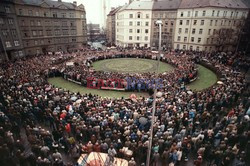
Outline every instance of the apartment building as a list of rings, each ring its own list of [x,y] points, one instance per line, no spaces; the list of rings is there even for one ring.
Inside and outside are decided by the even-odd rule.
[[[162,20],[162,47],[168,49],[173,48],[174,37],[175,31],[175,27],[177,14],[177,10],[181,2],[181,0],[168,0],[160,1],[156,0],[153,4],[152,11],[152,15],[151,34],[151,46],[154,47],[158,47],[159,41],[159,27],[154,23],[158,20]]]
[[[115,40],[116,32],[115,27],[116,29],[116,20],[115,22],[116,18],[115,16],[116,12],[122,7],[118,7],[116,8],[112,8],[110,12],[107,16],[106,27],[106,35],[107,41],[110,46],[115,45]]]
[[[142,1],[134,0],[136,1],[131,2],[131,0],[129,4],[123,6],[116,14],[116,44],[117,46],[126,47],[151,47],[151,25],[153,1]]]
[[[11,57],[22,57],[24,54],[22,49],[23,47],[21,37],[19,33],[19,28],[16,15],[15,13],[14,0],[1,0],[0,3],[0,60],[2,59],[8,60],[13,58]]]
[[[23,48],[26,55],[42,54],[42,53],[62,51],[71,51],[75,49],[80,48],[87,42],[86,19],[86,15],[85,10],[83,5],[77,6],[77,2],[69,3],[63,2],[60,0],[56,1],[46,0],[15,0],[15,8],[19,27],[21,36],[23,43]]]
[[[182,0],[182,1],[177,12],[177,21],[175,29],[174,46],[175,49],[187,49],[201,51],[233,51],[236,49],[239,38],[241,32],[241,28],[244,24],[244,22],[248,14],[248,9],[246,5],[240,0],[235,1],[229,0],[218,1],[208,0]]]

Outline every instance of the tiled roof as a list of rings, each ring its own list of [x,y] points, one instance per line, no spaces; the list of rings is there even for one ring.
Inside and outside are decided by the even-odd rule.
[[[158,0],[159,1],[155,1],[153,5],[153,10],[160,10],[171,9],[169,10],[174,9],[178,9],[179,5],[180,7],[181,0]]]
[[[142,1],[135,1],[137,0],[134,1],[126,6],[126,9],[129,10],[152,10],[153,4],[155,2],[151,1],[144,1],[140,0]]]
[[[241,1],[243,0],[182,0],[182,1],[179,8],[191,8],[208,7],[215,7],[232,8],[239,8],[243,9],[244,8],[249,8]]]
[[[74,9],[78,6],[76,6],[72,3],[66,2],[61,1],[63,2],[48,0],[22,0],[24,4],[35,5],[39,6],[44,3],[48,4],[51,8],[56,8],[62,5],[66,6],[68,9]]]

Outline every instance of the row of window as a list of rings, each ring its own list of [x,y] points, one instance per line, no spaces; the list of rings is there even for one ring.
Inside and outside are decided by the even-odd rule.
[[[216,44],[217,41],[213,38],[207,38],[206,43],[207,44]],[[191,37],[190,41],[192,42],[201,43],[202,39],[201,38],[197,38],[197,39],[196,41],[195,37]],[[181,42],[182,41],[182,37],[180,36],[178,36],[177,39],[178,42]],[[188,42],[187,37],[184,37],[183,40],[183,42]]]
[[[137,26],[143,26],[143,25],[142,22],[138,21],[136,23]],[[129,26],[133,26],[133,21],[129,21]],[[149,22],[145,22],[145,25],[144,26],[149,26]],[[118,25],[120,25],[118,21],[117,24]]]
[[[236,26],[237,21],[235,20],[221,20],[220,23],[221,26],[229,26],[233,25],[231,26]],[[218,20],[210,20],[210,24],[208,25],[213,26],[217,26],[218,24]],[[204,25],[205,24],[205,20],[200,20],[200,25]],[[194,20],[193,23],[193,25],[198,25],[198,20]],[[179,25],[183,25],[183,20],[179,20]],[[190,24],[190,20],[186,20],[186,25],[189,25]],[[241,21],[239,21],[240,23],[241,25]]]
[[[8,18],[7,21],[7,22],[9,25],[13,25],[14,24],[14,20],[12,18]],[[0,18],[0,24],[5,24],[4,19],[2,18]]]
[[[26,47],[30,46],[30,43],[34,43],[35,46],[40,45],[44,45],[46,41],[48,45],[49,44],[50,44],[54,41],[49,39],[47,40],[36,40],[26,41],[25,44]],[[56,38],[55,41],[55,43],[58,43],[56,44],[60,43],[75,42],[77,41],[76,38],[70,38],[72,39],[64,38],[59,39],[61,38]]]
[[[142,12],[141,14],[140,12],[134,15],[135,14],[129,14],[129,18],[132,18],[130,19],[135,18],[143,18]],[[149,18],[149,14],[145,14],[145,18]]]
[[[139,41],[143,39],[142,38],[141,36],[135,36],[135,38],[134,36],[135,40]],[[148,36],[145,36],[144,39],[146,41],[148,41]],[[129,40],[133,40],[133,36],[129,36]]]
[[[228,17],[232,18],[233,17],[237,18],[239,16],[239,12],[237,10],[236,12],[232,11],[231,12],[227,11],[223,11],[223,12],[220,10],[217,11],[213,10],[211,16],[213,17],[217,16],[216,17],[224,16],[222,17]],[[198,17],[203,16],[203,17],[207,16],[207,11],[205,10],[201,11],[195,11],[194,16],[194,17]],[[184,16],[191,17],[191,11],[187,11],[189,12],[182,12],[180,13],[180,17],[186,17]],[[246,17],[246,12],[242,12],[242,17]]]
[[[18,12],[19,15],[37,16],[44,17],[51,17],[58,18],[56,17],[61,18],[75,18],[75,13],[71,13],[63,12],[59,13],[57,12],[53,12],[51,13],[47,11],[46,12],[42,12],[30,10],[27,11],[23,9],[19,9]],[[83,16],[82,17],[83,19]]]
[[[136,32],[137,33],[141,33],[143,31],[141,29],[137,29]],[[144,31],[146,34],[149,33],[149,29],[145,29],[145,31]],[[133,29],[129,29],[129,33],[133,33]]]
[[[12,47],[12,43],[10,41],[6,41],[5,44],[6,48],[8,48]],[[14,42],[14,46],[20,46],[20,44],[18,40],[15,40]]]
[[[30,26],[40,26],[44,25],[47,26],[69,26],[71,27],[76,25],[77,24],[73,21],[70,22],[70,24],[68,24],[68,21],[53,21],[45,20],[43,25],[42,22],[39,20],[30,20]],[[27,26],[27,22],[24,20],[21,21],[22,26]]]

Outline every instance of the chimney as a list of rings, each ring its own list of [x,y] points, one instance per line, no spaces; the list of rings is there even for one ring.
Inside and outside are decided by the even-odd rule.
[[[76,7],[77,5],[77,1],[73,1],[73,3]]]
[[[62,2],[62,0],[58,0],[58,2]]]

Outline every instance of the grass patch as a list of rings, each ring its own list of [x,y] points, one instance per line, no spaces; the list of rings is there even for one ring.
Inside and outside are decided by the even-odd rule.
[[[218,80],[216,74],[212,71],[205,67],[200,65],[198,65],[198,76],[197,80],[196,80],[187,86],[191,89],[195,91],[200,91],[208,88],[215,84],[217,81]]]
[[[137,73],[152,72],[156,72],[157,66],[157,61],[155,60],[146,59],[134,58],[117,58],[115,59],[111,59],[101,60],[93,63],[93,68],[98,71],[110,71],[114,72],[131,73]],[[167,72],[171,71],[173,68],[172,66],[166,63],[160,61],[159,70],[160,73]]]

